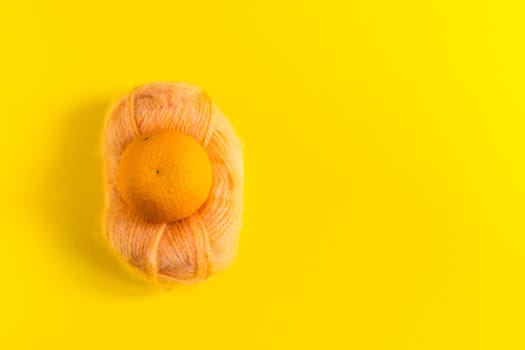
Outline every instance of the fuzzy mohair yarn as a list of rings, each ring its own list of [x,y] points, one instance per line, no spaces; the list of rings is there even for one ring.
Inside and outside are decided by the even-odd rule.
[[[228,266],[233,260],[236,254],[241,223],[243,187],[243,161],[241,143],[229,122],[206,93],[191,84],[162,82],[146,84],[135,89],[116,103],[107,116],[103,140],[105,199],[105,235],[112,250],[128,265],[143,273],[152,282],[194,282],[201,281]],[[211,186],[203,204],[189,216],[173,221],[154,220],[132,206],[122,195],[122,179],[119,186],[119,167],[122,155],[133,140],[142,135],[154,134],[159,131],[171,131],[191,136],[206,151],[211,167]],[[177,199],[176,193],[166,191],[162,196],[162,204]],[[164,152],[171,152],[171,147],[165,147]]]

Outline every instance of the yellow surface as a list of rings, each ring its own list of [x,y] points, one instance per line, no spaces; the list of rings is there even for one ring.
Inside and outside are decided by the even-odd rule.
[[[73,1],[2,1],[0,5],[1,149],[0,194],[0,273],[3,279],[0,295],[0,349],[523,349],[525,345],[524,65],[525,11],[524,1],[407,1],[176,1],[114,2],[106,0],[81,3]],[[128,277],[105,251],[99,240],[102,198],[98,149],[103,114],[113,99],[139,83],[159,80],[185,80],[204,87],[230,118],[245,143],[246,171],[245,216],[239,255],[233,267],[208,282],[164,292],[152,290]]]

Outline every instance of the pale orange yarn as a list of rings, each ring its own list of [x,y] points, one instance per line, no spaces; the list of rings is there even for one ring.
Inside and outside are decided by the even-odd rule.
[[[231,263],[236,254],[241,221],[243,186],[243,162],[241,144],[229,122],[205,92],[194,86],[183,83],[150,83],[137,88],[118,102],[107,116],[103,145],[106,197],[105,229],[107,240],[111,246],[125,262],[143,272],[152,281],[162,281],[194,282],[205,279],[215,272],[223,269]],[[131,140],[139,134],[158,129],[171,129],[188,134],[197,140],[206,150],[212,164],[213,182],[208,199],[199,210],[187,218],[173,222],[156,223],[150,222],[131,210],[122,199],[117,186],[117,175],[120,156]]]

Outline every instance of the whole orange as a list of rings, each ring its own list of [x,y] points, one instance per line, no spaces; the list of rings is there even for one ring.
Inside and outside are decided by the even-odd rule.
[[[157,130],[139,135],[127,146],[120,158],[118,173],[118,184],[119,190],[125,202],[149,221],[160,222],[172,222],[189,216],[199,209],[207,199],[212,183],[212,170],[209,158],[203,147],[192,137],[186,134],[171,130]]]

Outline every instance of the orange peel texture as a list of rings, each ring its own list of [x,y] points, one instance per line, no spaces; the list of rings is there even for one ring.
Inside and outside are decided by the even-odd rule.
[[[205,92],[189,83],[148,83],[135,89],[116,103],[106,118],[103,142],[105,197],[105,236],[110,246],[120,259],[154,282],[193,282],[200,281],[225,268],[232,262],[236,254],[241,223],[243,184],[243,162],[241,144],[230,123]]]
[[[124,201],[148,220],[156,222],[173,222],[187,217],[195,212],[204,203],[208,196],[212,181],[212,171],[210,161],[204,148],[194,139],[186,134],[171,130],[158,130],[139,135],[127,146],[120,158],[118,173],[118,186]]]

